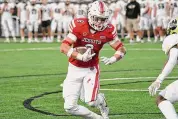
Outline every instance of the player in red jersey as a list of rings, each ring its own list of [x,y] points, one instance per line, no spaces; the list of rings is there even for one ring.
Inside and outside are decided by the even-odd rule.
[[[105,97],[103,93],[99,93],[100,84],[99,83],[99,78],[100,72],[98,64],[99,64],[99,52],[102,48],[104,44],[108,43],[112,48],[116,50],[115,54],[111,58],[103,57],[102,56],[101,60],[105,65],[109,65],[114,63],[118,61],[124,57],[126,51],[121,41],[116,37],[117,35],[116,28],[109,23],[109,19],[110,13],[108,8],[103,1],[95,1],[89,6],[88,13],[88,18],[84,18],[74,19],[69,26],[69,30],[70,32],[67,36],[63,41],[60,48],[60,51],[65,54],[69,57],[69,61],[68,72],[65,80],[63,86],[63,97],[65,101],[64,104],[64,109],[70,114],[82,117],[86,119],[109,119],[109,109],[106,104]],[[100,111],[102,116],[99,115],[91,111],[85,107],[77,104],[79,98],[90,106],[97,107]],[[87,47],[86,52],[80,53],[75,50],[78,47]]]

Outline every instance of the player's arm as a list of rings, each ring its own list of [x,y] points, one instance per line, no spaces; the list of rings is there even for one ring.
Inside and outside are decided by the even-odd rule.
[[[146,6],[145,10],[143,14],[147,14],[149,11],[149,3],[147,3]]]
[[[20,18],[21,13],[20,15],[21,11],[21,10],[18,6],[17,13],[17,17]]]
[[[68,56],[69,57],[71,57],[77,59],[77,57],[78,53],[75,51],[74,50],[72,47],[72,46],[75,42],[77,39],[77,38],[74,34],[70,33],[69,33],[66,38],[65,38],[61,44],[60,48],[60,52]]]
[[[38,22],[40,25],[42,17],[41,10],[42,12],[41,8],[39,8],[38,13]]]
[[[174,17],[173,16],[174,7],[170,2],[170,18]]]
[[[116,28],[115,27],[113,33],[112,31],[113,40],[109,42],[109,45],[116,51],[113,56],[109,58],[105,57],[101,57],[101,61],[106,65],[110,65],[120,60],[124,57],[126,53],[126,49],[123,44],[119,39],[117,36]]]
[[[11,6],[10,11],[11,15],[12,14],[15,12],[14,8],[15,10],[15,6]]]
[[[4,10],[5,9],[1,6],[3,5],[0,5],[0,14],[2,14]]]
[[[171,7],[169,3],[167,1],[166,3],[166,8],[167,16],[170,16],[170,11]]]
[[[28,8],[27,9],[27,24],[29,24],[30,18],[30,12]]]
[[[74,18],[76,14],[76,12],[72,6],[71,10],[72,9],[71,13],[73,17]]]
[[[50,11],[50,15],[52,20],[54,17],[54,12],[51,8]]]
[[[71,57],[78,60],[86,62],[92,59],[92,58],[95,54],[96,53],[91,54],[91,50],[89,47],[84,54],[81,54],[74,50],[75,49],[71,46],[77,41],[77,36],[75,34],[75,30],[74,30],[76,26],[75,27],[74,19],[69,26],[69,28],[70,32],[67,36],[63,41],[60,47],[60,52],[64,54],[68,57],[71,58]]]
[[[178,55],[177,48],[172,48],[169,53],[169,58],[162,71],[155,81],[150,85],[148,89],[149,89],[149,92],[151,96],[155,95],[157,91],[160,87],[161,84],[168,75],[170,74],[177,63],[177,59]]]

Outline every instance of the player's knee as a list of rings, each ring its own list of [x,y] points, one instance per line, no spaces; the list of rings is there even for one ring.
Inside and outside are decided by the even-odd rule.
[[[156,101],[157,107],[162,101],[167,100],[165,98],[160,95],[156,98]]]

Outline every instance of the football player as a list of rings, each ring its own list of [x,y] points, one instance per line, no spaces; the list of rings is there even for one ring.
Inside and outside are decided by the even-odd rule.
[[[151,96],[154,96],[161,85],[163,81],[171,72],[176,65],[178,61],[178,18],[174,19],[173,19],[169,22],[168,27],[167,33],[168,35],[164,40],[162,45],[162,49],[168,57],[168,60],[161,73],[157,78],[149,87],[149,92]],[[156,102],[158,107],[167,119],[178,119],[178,116],[173,105],[173,103],[177,102],[178,100],[178,80],[175,81],[167,86],[166,88],[161,91],[157,97],[157,101]]]
[[[66,36],[69,31],[68,26],[69,24],[72,20],[75,14],[75,10],[73,8],[72,3],[71,5],[70,0],[66,0],[65,5],[65,6],[62,11],[63,11],[62,15],[63,13],[63,21],[62,25],[63,23],[64,36]]]
[[[20,40],[21,43],[25,42],[25,37],[24,30],[27,25],[26,22],[27,24],[27,15],[26,6],[27,8],[26,0],[24,0],[20,2],[18,4],[17,3],[18,13],[17,15],[20,20],[20,28],[21,42]]]
[[[9,43],[10,42],[9,37],[9,33],[10,35],[9,31],[10,31],[13,38],[13,41],[16,42],[15,31],[13,25],[12,13],[14,12],[15,5],[11,3],[8,3],[8,0],[5,0],[3,4],[1,4],[0,9],[1,7],[0,12],[2,14],[1,18],[1,22],[4,33],[4,34],[6,38],[5,42]]]
[[[157,27],[160,37],[160,38],[161,43],[164,39],[165,35],[165,30],[167,27],[168,22],[170,17],[169,10],[170,6],[169,8],[169,4],[167,0],[159,0],[155,2],[154,12],[156,16],[155,15],[157,22]]]
[[[117,33],[116,29],[113,25],[109,23],[109,19],[110,13],[108,8],[103,1],[95,1],[89,6],[88,13],[88,18],[81,18],[72,20],[69,26],[69,30],[70,32],[67,36],[63,41],[60,47],[60,51],[69,57],[69,63],[68,72],[65,80],[63,86],[63,97],[65,101],[64,104],[64,109],[69,113],[73,115],[78,116],[89,119],[109,119],[108,112],[109,114],[109,109],[107,106],[104,94],[99,93],[99,77],[100,73],[99,66],[99,53],[102,48],[104,44],[108,43],[112,48],[116,50],[115,54],[111,58],[103,57],[101,61],[106,65],[110,65],[118,61],[124,57],[126,51],[121,41],[116,37]],[[80,97],[86,103],[90,106],[96,107],[100,109],[102,116],[99,115],[91,111],[87,108],[78,104],[78,98]],[[86,48],[84,53],[77,52],[76,49],[80,47]]]
[[[83,18],[87,17],[87,12],[88,6],[85,4],[79,4],[79,8],[77,10],[76,14],[76,18]]]
[[[156,11],[153,9],[157,9],[155,8],[155,4],[156,0],[152,0],[150,3],[150,9],[151,19],[151,23],[153,30],[154,38],[154,42],[157,42],[159,34],[156,28],[157,28],[156,14]]]
[[[147,41],[150,42],[151,42],[150,35],[150,19],[151,15],[150,17],[151,14],[149,14],[149,8],[150,10],[149,4],[149,0],[141,0],[137,1],[139,2],[141,9],[140,23],[138,24],[140,24],[140,28],[142,36],[143,38],[144,36],[144,30],[148,31],[147,32]]]
[[[118,17],[119,21],[118,19],[119,23],[118,24],[120,25],[121,33],[121,38],[124,39],[125,29],[126,25],[125,21],[126,7],[126,6],[128,2],[128,0],[121,0],[117,2],[116,5],[117,6],[116,10],[118,13]]]
[[[33,39],[33,35],[32,31],[36,32],[34,34],[34,38],[35,36],[34,42],[39,42],[38,37],[38,32],[39,24],[41,24],[41,14],[40,5],[38,4],[36,4],[36,0],[30,0],[30,4],[31,5],[27,6],[27,16],[28,32],[28,43],[32,43],[33,42],[32,37]]]
[[[178,0],[171,0],[170,3],[171,4],[170,7],[171,5],[170,10],[170,17],[173,18],[177,18],[178,16]]]
[[[57,36],[57,42],[61,42],[62,27],[62,22],[63,18],[62,14],[62,10],[64,7],[64,3],[59,3],[59,0],[56,0],[54,4],[53,2],[51,6],[52,6],[52,16],[51,31],[51,39],[53,42],[54,39],[54,35],[57,28],[58,35]]]
[[[48,2],[48,0],[42,0],[41,10],[42,14],[41,13],[42,23],[42,28],[43,38],[42,42],[51,42],[51,19],[52,15],[51,10],[52,12],[51,7],[52,7]],[[46,38],[46,32],[47,30],[47,34],[48,34]]]

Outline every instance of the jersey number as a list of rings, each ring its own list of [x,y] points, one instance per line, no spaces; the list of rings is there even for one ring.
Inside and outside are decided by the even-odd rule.
[[[161,3],[159,4],[158,5],[159,10],[160,9],[164,9],[164,5],[165,4]]]
[[[55,9],[56,14],[57,13],[60,13],[60,9]]]
[[[36,9],[32,9],[32,14],[37,14],[37,10]]]

